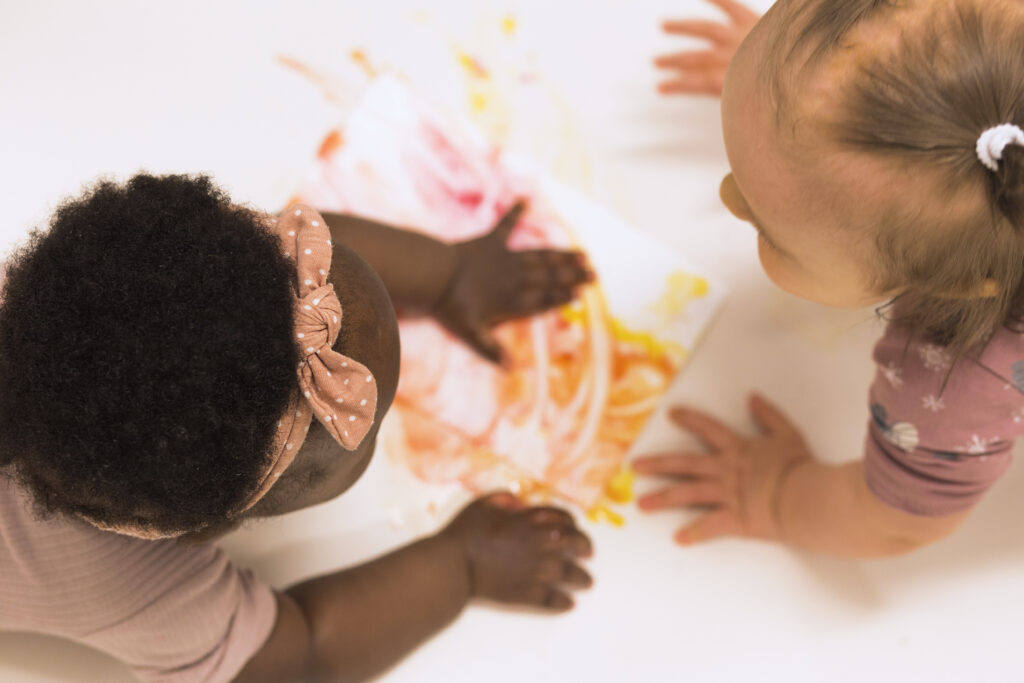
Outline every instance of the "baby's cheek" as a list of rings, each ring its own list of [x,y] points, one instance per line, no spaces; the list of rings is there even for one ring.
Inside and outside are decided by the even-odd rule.
[[[768,245],[762,236],[758,235],[757,242],[759,260],[764,271],[773,282],[782,287],[779,281],[780,267],[778,255],[770,245]]]
[[[802,297],[807,298],[807,293],[803,291],[802,283],[798,274],[793,272],[793,268],[787,265],[786,260],[779,253],[766,243],[764,239],[759,236],[758,241],[758,251],[760,262],[765,273],[774,284],[786,292]]]

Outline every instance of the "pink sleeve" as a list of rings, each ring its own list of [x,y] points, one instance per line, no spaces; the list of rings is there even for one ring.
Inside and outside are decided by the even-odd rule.
[[[905,334],[891,329],[874,350],[878,371],[870,392],[871,418],[866,439],[864,468],[868,487],[877,498],[900,510],[920,516],[942,516],[962,512],[973,507],[1008,469],[1014,440],[1020,429],[1019,425],[1024,394],[1002,375],[999,368],[990,367],[980,361],[999,361],[1008,349],[1019,354],[1016,337],[1007,340],[998,334],[981,359],[962,358],[955,363],[943,347],[922,342],[910,342]]]
[[[955,514],[972,508],[1005,472],[1009,466],[1011,458],[1009,444],[998,451],[989,452],[984,459],[934,451],[920,448],[907,452],[892,444],[873,420],[868,429],[864,466],[868,487],[876,497],[891,506],[909,513],[922,516],[942,516]]]
[[[141,681],[148,683],[172,683],[227,682],[232,680],[269,637],[277,617],[276,598],[271,588],[254,577],[251,571],[237,569],[217,550],[214,560],[204,566],[194,567],[195,573],[177,576],[178,581],[152,597],[144,607],[123,621],[78,640],[114,655],[126,664]]]
[[[60,636],[101,650],[124,662],[141,681],[168,683],[226,682],[232,680],[265,642],[277,621],[277,602],[273,590],[249,570],[235,566],[225,552],[213,544],[183,545],[171,539],[148,541],[103,531],[73,518],[38,519],[27,493],[0,475],[0,630],[30,631]]]

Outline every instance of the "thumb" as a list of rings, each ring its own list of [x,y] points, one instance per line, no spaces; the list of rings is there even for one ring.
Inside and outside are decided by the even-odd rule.
[[[508,239],[511,233],[518,223],[520,218],[527,207],[526,200],[520,199],[502,216],[491,232],[491,236],[499,241],[504,245]]]
[[[681,545],[691,545],[727,535],[739,534],[739,527],[736,517],[730,510],[720,508],[704,514],[691,524],[679,530],[675,535],[675,541]]]
[[[504,361],[504,354],[501,347],[487,326],[469,327],[463,336],[464,341],[479,354],[488,360],[501,365]]]

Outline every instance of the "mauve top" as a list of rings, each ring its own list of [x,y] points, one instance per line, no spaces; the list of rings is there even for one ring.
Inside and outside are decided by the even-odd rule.
[[[868,487],[879,499],[905,512],[925,516],[942,516],[964,511],[975,505],[1009,467],[1014,440],[1024,432],[1024,336],[1001,327],[992,336],[979,355],[973,352],[956,361],[943,347],[913,338],[903,329],[891,325],[873,351],[878,373],[870,390],[871,416],[866,446],[865,469]]]
[[[167,683],[231,681],[266,641],[276,621],[276,602],[272,589],[254,577],[251,571],[234,567],[223,551],[213,545],[184,546],[172,540],[143,540],[99,530],[86,523],[69,520],[37,521],[33,516],[27,495],[0,475],[0,630],[36,632],[60,636],[97,648],[125,662],[140,680]]]

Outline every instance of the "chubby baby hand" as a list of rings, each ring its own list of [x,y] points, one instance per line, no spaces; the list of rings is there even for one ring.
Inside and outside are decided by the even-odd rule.
[[[564,510],[553,507],[529,507],[510,493],[496,493],[476,500],[463,509],[440,534],[457,542],[463,548],[472,596],[504,603],[532,606],[557,611],[566,611],[574,605],[569,590],[590,587],[592,578],[579,564],[580,559],[590,557],[592,553],[591,541],[576,526],[572,516]]]
[[[507,247],[507,240],[527,206],[521,200],[502,217],[492,231],[481,237],[452,245],[455,251],[454,268],[448,285],[434,309],[436,319],[483,356],[495,362],[502,361],[502,350],[491,333],[492,326],[505,320],[533,315],[572,301],[580,287],[594,279],[581,252],[547,249],[513,251]]]
[[[775,406],[758,395],[752,395],[749,407],[761,433],[753,437],[744,437],[709,415],[689,408],[676,407],[669,413],[674,422],[703,441],[712,453],[679,452],[640,457],[632,464],[637,473],[663,477],[672,482],[663,488],[640,498],[637,505],[644,511],[693,508],[704,511],[694,522],[678,531],[675,538],[678,543],[687,545],[726,535],[735,535],[770,540],[783,540],[778,518],[779,496],[783,482],[796,467],[813,461],[811,453],[796,426]]]
[[[721,95],[727,69],[738,48],[759,19],[759,15],[735,0],[708,0],[723,11],[728,18],[725,22],[691,19],[668,21],[663,24],[665,33],[706,40],[709,44],[705,48],[678,52],[660,56],[655,61],[656,66],[669,72],[665,80],[658,85],[660,92],[666,94],[700,94],[716,96]]]

